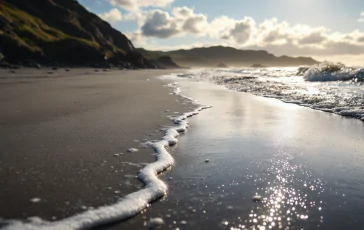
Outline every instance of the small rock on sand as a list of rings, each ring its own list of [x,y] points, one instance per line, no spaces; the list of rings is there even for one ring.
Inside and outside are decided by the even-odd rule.
[[[210,161],[210,159],[206,159],[205,162],[205,163],[209,163]]]
[[[162,218],[154,218],[150,219],[148,226],[151,229],[156,229],[162,226],[163,224],[164,226],[164,222]]]
[[[254,195],[256,196],[252,196],[254,197],[252,198],[254,202],[260,202],[262,198],[261,197],[260,195]]]
[[[130,148],[126,151],[130,153],[138,152],[138,149],[134,148]]]
[[[36,197],[29,200],[33,203],[38,203],[42,200],[40,198]]]

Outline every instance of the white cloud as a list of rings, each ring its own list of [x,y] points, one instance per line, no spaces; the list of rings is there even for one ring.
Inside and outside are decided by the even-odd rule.
[[[150,6],[163,8],[168,6],[174,2],[174,0],[133,0],[137,2],[138,2],[139,6],[142,7],[148,7]]]
[[[193,9],[191,9],[187,7],[177,7],[172,9],[172,14],[176,16],[178,18],[186,18],[190,17],[194,14]]]
[[[271,18],[273,19],[267,19],[260,24],[258,25],[256,35],[256,42],[258,46],[264,46],[268,44],[281,45],[285,44],[289,41],[287,41],[288,37],[289,24],[285,21],[281,22],[276,18]]]
[[[147,15],[144,25],[141,27],[141,31],[143,35],[148,37],[167,38],[175,35],[179,33],[179,29],[177,27],[176,21],[172,18],[170,16],[168,12],[166,12],[159,10],[154,10]]]
[[[204,31],[204,27],[206,24],[206,17],[202,15],[196,15],[196,16],[188,18],[185,20],[183,25],[182,30],[188,33],[197,34],[203,33]]]
[[[293,44],[297,46],[303,47],[307,47],[316,46],[316,48],[320,47],[326,41],[329,30],[323,27],[311,27],[304,25],[297,25],[291,26],[288,22],[284,21],[279,21],[276,17],[271,19],[267,19],[257,26],[257,30],[255,35],[256,45],[260,47],[273,46],[283,46],[289,44]]]
[[[121,8],[128,11],[136,11],[138,10],[138,6],[136,1],[134,0],[110,0],[111,5]]]
[[[123,18],[121,12],[116,8],[111,9],[109,12],[108,12],[100,14],[98,14],[99,17],[106,21],[110,23],[112,23],[123,20]]]
[[[159,45],[154,42],[150,42],[148,39],[148,42],[141,43],[135,46],[138,47],[142,47],[149,50],[163,51],[167,51],[185,49],[190,49],[195,48],[208,47],[222,45],[219,43],[203,43],[199,42],[191,44],[175,45],[169,46],[171,45]],[[133,39],[132,42],[134,43]]]
[[[360,16],[358,20],[360,22],[364,22],[364,11],[360,13]]]
[[[230,18],[226,16],[222,16],[212,20],[209,24],[209,27],[212,28],[208,32],[210,36],[216,38],[220,38],[222,34],[228,33],[227,32],[228,29],[233,27],[235,23],[235,20]]]
[[[141,17],[142,22],[140,28],[141,34],[147,37],[168,38],[175,36],[179,36],[187,34],[192,34],[197,35],[204,34],[208,28],[207,29],[208,24],[206,15],[200,14],[195,14],[193,10],[186,7],[182,7],[178,8],[174,8],[172,11],[172,14],[161,10],[156,10],[148,11],[144,17]]]
[[[232,28],[225,28],[225,33],[222,34],[220,38],[226,40],[233,40],[236,44],[240,45],[244,45],[245,44],[249,41],[253,34],[255,26],[255,20],[249,17],[245,17],[244,19],[239,21],[235,21]]]
[[[139,9],[149,6],[155,6],[166,7],[175,0],[154,0],[150,1],[144,0],[109,0],[116,2],[125,9],[128,8],[141,10],[136,13],[131,13],[138,21],[139,28],[134,33],[130,34],[132,41],[139,45],[150,48],[153,47],[168,49],[168,47],[158,45],[158,39],[164,39],[189,35],[204,37],[214,42],[208,44],[216,44],[227,45],[243,49],[264,49],[279,55],[289,55],[298,56],[302,55],[319,56],[361,55],[364,54],[364,33],[358,30],[348,33],[334,32],[327,28],[323,27],[315,27],[299,24],[291,24],[286,21],[281,21],[276,18],[267,19],[258,24],[252,17],[245,17],[239,20],[225,16],[209,19],[206,14],[196,13],[193,9],[186,7],[176,7],[166,11],[159,9],[145,10],[147,9]],[[197,43],[180,46],[186,48],[191,47],[195,47]],[[199,45],[203,45],[207,43],[199,43]],[[364,22],[364,11],[362,17]]]
[[[320,30],[321,29],[316,29],[307,34],[306,33],[304,37],[298,39],[298,43],[302,45],[306,45],[321,44],[326,40],[326,36],[324,33],[325,30],[324,29]]]
[[[172,14],[173,14],[177,22],[181,24],[181,31],[182,31],[186,33],[196,34],[201,34],[206,30],[207,24],[207,18],[205,15],[201,14],[195,14],[193,10],[187,7],[177,7],[172,10]]]
[[[168,6],[175,1],[173,0],[109,0],[110,2],[113,6],[121,8],[128,11],[137,12],[146,7],[153,7],[164,8]]]

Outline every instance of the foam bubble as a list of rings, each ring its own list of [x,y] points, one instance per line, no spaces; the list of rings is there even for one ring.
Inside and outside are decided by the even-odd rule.
[[[33,203],[38,203],[42,200],[40,198],[36,197],[29,200]]]
[[[260,202],[262,198],[260,195],[256,195],[254,196],[253,196],[252,200],[255,202]]]
[[[135,148],[129,148],[127,151],[127,152],[132,153],[138,152],[139,150]]]
[[[154,218],[150,219],[148,226],[149,228],[154,229],[159,227],[165,224],[164,223],[164,222],[162,218]]]

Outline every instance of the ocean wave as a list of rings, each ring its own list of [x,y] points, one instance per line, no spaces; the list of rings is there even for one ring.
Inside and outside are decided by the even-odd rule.
[[[82,213],[57,221],[46,221],[38,217],[30,217],[27,221],[11,220],[0,220],[7,225],[2,228],[4,230],[35,230],[62,230],[89,229],[98,226],[123,220],[133,216],[139,213],[148,207],[152,202],[166,194],[168,187],[163,181],[158,178],[158,174],[166,170],[174,164],[174,159],[167,150],[168,146],[177,145],[179,133],[185,132],[188,127],[187,118],[197,115],[200,111],[212,107],[210,106],[201,106],[194,110],[172,119],[175,126],[167,129],[163,138],[159,141],[150,144],[157,156],[157,161],[149,164],[139,171],[138,178],[145,184],[144,188],[128,195],[120,199],[117,203],[86,211]],[[177,85],[171,85],[175,88],[174,92],[178,95]]]
[[[300,67],[295,75],[303,76],[306,81],[346,81],[351,80],[357,82],[364,82],[364,68],[348,67],[341,63],[336,63],[325,62],[309,67]]]
[[[360,119],[364,122],[364,87],[358,78],[363,77],[363,70],[359,68],[346,67],[340,64],[331,65],[323,63],[312,67],[300,68],[287,68],[241,69],[215,70],[209,69],[193,70],[186,74],[181,74],[177,76],[181,77],[190,78],[199,81],[206,81],[221,85],[231,90],[249,93],[259,96],[278,99],[286,103],[291,103],[321,111],[333,113],[344,116]],[[342,75],[339,75],[350,70],[354,72],[350,78],[338,77]],[[335,74],[337,80],[324,81],[323,79],[332,79]],[[319,77],[322,81],[310,81]],[[333,72],[330,74],[325,74],[325,72]],[[305,79],[310,78],[310,80]]]

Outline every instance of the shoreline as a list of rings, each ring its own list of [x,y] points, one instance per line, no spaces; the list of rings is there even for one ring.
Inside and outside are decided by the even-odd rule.
[[[360,184],[360,174],[364,173],[364,159],[360,154],[360,149],[364,148],[364,127],[360,121],[316,111],[309,108],[287,103],[276,99],[257,96],[251,94],[232,91],[222,86],[204,82],[195,82],[188,79],[169,77],[147,81],[158,81],[166,87],[168,83],[168,95],[177,98],[177,106],[186,105],[191,110],[191,100],[202,104],[213,104],[214,108],[191,120],[191,125],[196,128],[190,134],[181,136],[178,148],[172,147],[168,148],[168,153],[164,146],[173,146],[177,132],[186,130],[185,118],[195,113],[187,114],[181,111],[179,115],[169,110],[163,110],[163,117],[168,117],[169,123],[177,116],[176,127],[163,126],[158,129],[164,134],[158,134],[152,146],[162,159],[147,165],[141,172],[142,179],[148,192],[144,193],[142,187],[135,188],[137,192],[124,197],[124,201],[129,203],[128,207],[110,202],[111,206],[87,211],[81,209],[81,214],[54,222],[59,227],[68,226],[72,228],[94,227],[95,220],[99,222],[102,229],[134,229],[145,228],[151,219],[162,218],[165,224],[161,229],[183,228],[196,229],[210,229],[214,228],[229,229],[234,228],[287,227],[293,226],[299,228],[310,229],[318,226],[345,227],[342,223],[335,222],[336,219],[348,219],[353,218],[354,222],[344,222],[350,227],[361,226],[359,216],[364,213],[355,203],[364,202],[355,191],[355,184]],[[51,224],[34,218],[29,226],[22,222],[15,222],[9,229],[29,227],[55,227]],[[341,206],[350,213],[357,213],[352,217],[337,213],[333,207]],[[253,202],[252,197],[257,194],[262,196],[261,202]],[[284,201],[279,207],[271,204],[277,200]],[[287,197],[293,197],[301,203],[293,203]],[[170,191],[164,196],[167,188],[163,181],[168,183]],[[142,196],[147,202],[134,202]],[[149,207],[148,202],[161,197]],[[131,215],[134,217],[124,221],[120,219]],[[275,220],[268,219],[273,210]],[[174,164],[176,158],[176,167],[169,171],[170,166]],[[137,161],[139,169],[146,165]],[[160,174],[157,180],[156,175],[165,170],[169,172]],[[218,132],[213,132],[211,128],[213,124]],[[100,218],[109,218],[113,223]],[[105,209],[109,208],[105,215]]]
[[[45,99],[42,104],[45,108],[34,109],[28,105],[32,98],[21,95],[12,98],[14,104],[24,101],[20,116],[15,116],[11,109],[6,109],[7,113],[1,115],[0,133],[3,141],[6,145],[1,146],[0,174],[6,174],[5,180],[1,180],[1,187],[6,188],[1,194],[2,207],[8,207],[0,210],[3,221],[11,219],[23,219],[28,216],[39,216],[48,220],[57,220],[104,205],[115,203],[117,199],[140,189],[141,185],[135,176],[139,169],[143,166],[142,162],[154,162],[155,157],[149,148],[141,143],[142,135],[146,139],[159,139],[163,136],[164,126],[171,120],[166,116],[176,116],[196,107],[186,99],[170,91],[170,87],[166,88],[164,81],[151,77],[176,72],[175,70],[159,71],[152,71],[132,71],[122,72],[126,76],[120,76],[120,71],[103,75],[78,76],[71,79],[66,77],[55,79],[27,79],[28,84],[8,81],[14,84],[0,84],[2,89],[0,97],[8,99],[7,93],[18,87],[24,95],[24,88],[31,87],[25,94],[33,92],[35,85],[53,87],[65,84],[69,87],[75,84],[79,87],[83,86],[86,92],[95,87],[99,95],[111,91],[108,87],[102,89],[106,81],[109,85],[121,84],[126,86],[117,85],[113,91],[125,90],[126,95],[137,97],[130,99],[125,98],[120,102],[114,102],[115,98],[106,98],[113,102],[109,106],[105,105],[105,99],[100,102],[91,101],[85,111],[80,111],[67,101],[61,102],[68,107],[62,109],[52,106],[54,97],[51,104]],[[118,111],[116,114],[127,115],[119,125],[123,130],[115,131],[108,128],[118,129],[112,124],[103,122],[108,121],[107,117],[119,118],[114,114],[98,117],[108,112],[114,113],[115,104],[121,104],[125,108],[134,110],[126,113]],[[22,150],[26,149],[28,138],[34,142],[39,142],[42,152],[32,149],[21,158]],[[101,130],[107,133],[107,138],[115,139],[103,144],[91,143],[101,137],[97,132]],[[97,155],[93,149],[91,160],[86,150],[79,152],[75,151],[90,144],[87,149],[92,150],[92,146],[105,152]],[[89,126],[83,119],[89,120],[90,115],[96,130],[91,130],[92,141],[87,139]],[[55,148],[58,154],[52,154],[52,158],[45,157],[51,148]],[[138,146],[139,151],[134,153],[127,153],[127,148]],[[66,142],[73,139],[74,135],[72,131],[78,133],[79,141],[70,143]],[[19,130],[23,133],[18,140],[11,139]],[[54,137],[47,140],[42,140],[42,132]],[[140,88],[154,93],[141,96]],[[95,98],[87,97],[75,104],[84,103]],[[67,172],[67,168],[75,170],[71,177]],[[0,100],[2,108],[6,107],[6,100]],[[118,139],[123,137],[130,140],[123,140],[119,143],[115,143]],[[52,87],[49,92],[44,90],[44,94],[54,93]],[[74,95],[74,92],[65,93],[61,96]],[[78,160],[84,160],[91,161],[89,165]],[[71,155],[60,153],[69,150]],[[48,88],[36,86],[37,90]],[[10,152],[17,156],[5,155]],[[41,116],[46,110],[50,111],[45,115]],[[32,148],[36,148],[36,143],[32,143]],[[35,166],[40,168],[35,169],[27,166]],[[57,179],[58,175],[62,175],[62,179]],[[81,130],[79,122],[83,122]],[[82,167],[74,167],[81,163]],[[141,104],[136,106],[138,99]],[[42,177],[36,177],[39,172]],[[12,172],[18,175],[12,176]],[[27,194],[21,194],[23,190]],[[54,80],[60,81],[55,84]],[[114,154],[119,154],[116,158]],[[28,159],[32,157],[37,159]],[[15,160],[16,164],[11,162]]]
[[[292,104],[288,104],[276,99],[257,96],[248,93],[232,91],[221,86],[205,82],[197,82],[187,79],[179,79],[183,94],[191,97],[203,103],[212,103],[213,107],[190,121],[194,131],[180,138],[179,146],[173,151],[177,164],[173,170],[162,177],[170,183],[170,193],[143,213],[128,221],[112,226],[107,229],[141,229],[151,218],[161,218],[165,221],[161,229],[274,229],[278,228],[311,229],[359,229],[363,224],[362,217],[364,200],[359,187],[362,182],[364,159],[362,154],[364,135],[364,127],[361,121],[318,111]],[[255,195],[261,196],[261,201],[253,202]]]

